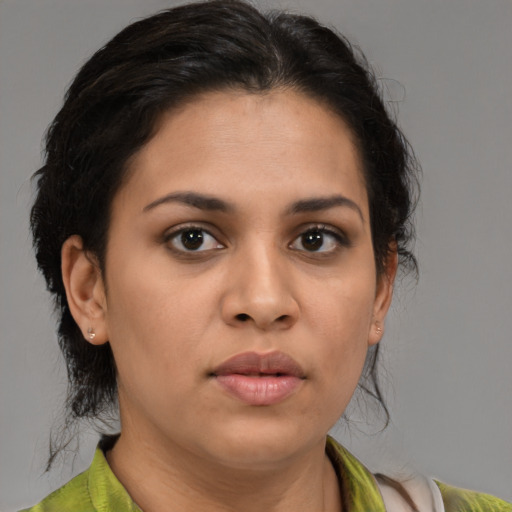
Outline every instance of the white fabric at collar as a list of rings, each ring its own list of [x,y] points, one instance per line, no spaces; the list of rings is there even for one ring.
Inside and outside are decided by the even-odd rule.
[[[433,480],[418,475],[401,483],[416,505],[419,512],[445,512],[444,506],[441,493],[438,487]],[[394,488],[382,482],[377,482],[381,494],[386,508],[386,512],[412,512],[411,508]]]

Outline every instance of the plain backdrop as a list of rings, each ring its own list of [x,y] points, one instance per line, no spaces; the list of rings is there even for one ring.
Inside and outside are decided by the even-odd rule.
[[[383,343],[386,388],[393,422],[383,434],[376,433],[382,425],[370,415],[367,428],[364,409],[355,413],[352,427],[336,428],[336,435],[371,468],[399,474],[414,468],[452,484],[484,491],[512,500],[512,83],[512,2],[508,0],[295,0],[267,1],[256,5],[285,7],[310,14],[337,28],[361,47],[378,73],[389,107],[399,113],[400,124],[414,147],[424,170],[422,199],[418,213],[418,241],[416,246],[422,270],[419,285],[409,280],[399,285]],[[1,290],[0,333],[0,510],[7,511],[30,505],[89,465],[98,436],[89,429],[77,457],[69,456],[66,464],[45,475],[43,469],[48,446],[49,429],[58,416],[65,393],[65,373],[56,344],[51,303],[35,267],[28,230],[28,213],[31,195],[30,175],[41,165],[41,136],[60,106],[64,90],[84,60],[129,22],[176,3],[160,0],[4,0],[0,2],[0,266]]]

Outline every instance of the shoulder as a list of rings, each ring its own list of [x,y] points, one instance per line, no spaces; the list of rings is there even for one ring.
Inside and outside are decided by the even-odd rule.
[[[377,476],[380,491],[387,510],[395,512],[429,511],[438,512],[512,512],[512,504],[493,496],[483,493],[450,486],[441,482],[429,479],[421,475],[417,475],[399,483],[392,479],[378,475]]]
[[[364,505],[356,510],[372,510],[400,512],[410,512],[414,510],[441,512],[512,512],[512,504],[490,495],[451,486],[416,473],[407,478],[394,479],[381,474],[373,474],[356,458],[335,440],[329,437],[327,441],[326,451],[337,472],[341,488],[350,495],[352,503],[363,499]],[[369,495],[373,496],[371,506],[367,506]]]
[[[19,512],[95,512],[99,511],[132,512],[141,512],[122,485],[111,470],[101,447],[98,445],[91,465],[88,469],[48,496],[39,504]]]
[[[445,509],[445,512],[512,512],[512,503],[507,502],[491,495],[474,491],[453,487],[438,481],[435,481],[441,493]]]
[[[20,512],[41,512],[66,511],[95,512],[88,490],[88,475],[89,469],[75,477],[63,486],[53,492],[38,504]]]

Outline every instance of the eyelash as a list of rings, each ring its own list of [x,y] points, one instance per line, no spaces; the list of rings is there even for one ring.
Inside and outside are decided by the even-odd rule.
[[[295,237],[293,241],[289,246],[291,249],[294,243],[306,235],[314,233],[318,233],[322,235],[326,235],[332,237],[336,246],[332,249],[325,251],[309,251],[305,249],[294,249],[313,257],[327,257],[337,252],[341,247],[350,247],[351,243],[345,234],[339,230],[323,224],[315,224],[304,227],[301,231],[298,236]],[[322,240],[322,246],[326,241]]]
[[[323,224],[316,224],[303,227],[299,233],[288,246],[292,250],[306,254],[309,256],[326,257],[337,252],[342,247],[350,247],[351,243],[344,233],[338,230]],[[204,255],[203,253],[223,249],[227,246],[218,241],[217,237],[211,234],[209,230],[200,225],[187,225],[165,234],[163,238],[163,242],[168,245],[169,249],[181,256],[186,257]],[[326,251],[322,251],[294,248],[293,245],[303,237],[309,234],[315,233],[328,236],[334,238],[335,247]],[[188,249],[183,246],[183,240],[180,242],[183,248],[176,247],[173,243],[180,235],[183,236],[186,232],[201,232],[202,242],[196,249]],[[218,246],[208,249],[201,249],[205,239],[210,238],[216,242]],[[325,240],[322,238],[321,245],[325,245]]]
[[[189,257],[214,250],[219,250],[225,248],[225,245],[218,241],[217,237],[211,234],[209,230],[202,226],[198,225],[186,225],[165,234],[163,240],[173,252],[181,256]],[[217,243],[217,247],[209,249],[201,249],[200,245],[197,250],[184,248],[179,248],[173,245],[173,241],[178,240],[180,235],[182,235],[188,232],[195,232],[193,231],[202,233],[202,238],[209,237]],[[183,241],[181,241],[181,245],[183,245]]]

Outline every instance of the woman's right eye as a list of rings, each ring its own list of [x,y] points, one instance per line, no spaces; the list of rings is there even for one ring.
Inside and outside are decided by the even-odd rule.
[[[219,249],[223,249],[225,246],[204,229],[199,227],[188,227],[172,233],[166,236],[166,240],[172,247],[174,249],[181,252],[200,252]]]

